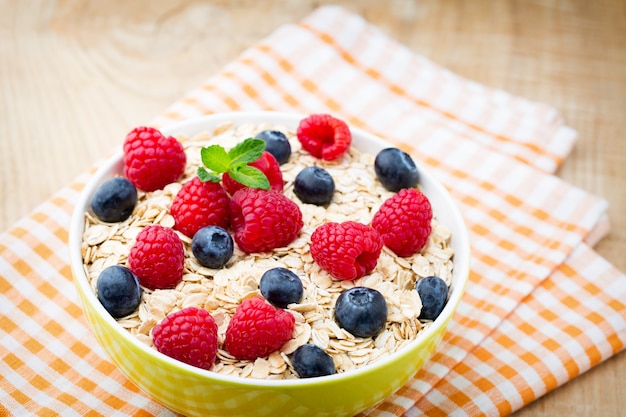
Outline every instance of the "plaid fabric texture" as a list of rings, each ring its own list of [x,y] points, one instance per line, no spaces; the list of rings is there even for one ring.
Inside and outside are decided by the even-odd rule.
[[[298,24],[282,26],[150,122],[154,127],[201,115],[234,110],[276,110],[303,113],[331,112],[354,126],[365,129],[410,152],[446,186],[461,209],[469,229],[472,248],[472,271],[465,295],[443,341],[428,364],[403,388],[363,416],[421,415],[488,416],[507,415],[624,349],[626,341],[626,276],[596,254],[590,246],[607,232],[606,201],[567,184],[553,175],[574,144],[576,133],[562,122],[553,108],[466,80],[401,46],[358,16],[337,7],[321,7]],[[106,357],[87,327],[71,279],[67,247],[71,210],[90,174],[86,172],[0,236],[0,415],[172,416],[172,412],[155,403],[125,378]]]

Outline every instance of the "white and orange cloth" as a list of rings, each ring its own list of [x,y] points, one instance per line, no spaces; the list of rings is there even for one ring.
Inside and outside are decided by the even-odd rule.
[[[406,149],[447,187],[461,209],[470,232],[472,251],[472,271],[466,293],[443,341],[428,364],[402,389],[363,416],[423,415],[507,415],[623,350],[626,344],[626,277],[589,247],[607,232],[606,201],[568,184],[553,175],[574,144],[576,133],[563,124],[553,108],[469,81],[406,49],[358,16],[338,7],[321,7],[299,23],[279,28],[150,122],[157,126],[205,114],[237,110],[276,110],[306,114],[328,112]],[[105,356],[86,325],[71,278],[67,246],[70,215],[89,172],[58,192],[0,236],[0,415],[14,415],[169,416],[174,414],[153,401],[128,381]]]

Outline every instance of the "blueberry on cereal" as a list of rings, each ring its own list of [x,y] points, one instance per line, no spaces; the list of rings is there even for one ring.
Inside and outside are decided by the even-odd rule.
[[[310,166],[301,170],[296,176],[294,184],[294,192],[299,199],[304,203],[312,204],[320,206],[329,204],[333,197],[335,190],[335,181],[326,169],[316,166]]]
[[[306,344],[297,348],[294,352],[291,359],[294,369],[300,378],[310,378],[335,374],[335,365],[331,356],[318,346],[313,344]]]
[[[219,226],[205,226],[197,231],[193,236],[191,246],[193,254],[201,265],[214,269],[220,268],[226,264],[232,256],[234,251],[234,244],[233,239],[229,233],[223,228]]]
[[[419,178],[419,174],[414,161],[407,153],[397,148],[385,148],[376,155],[374,168],[377,177],[384,187],[389,191],[396,192],[406,188],[413,188],[418,184]]]
[[[353,335],[359,337],[374,337],[385,327],[388,311],[386,301],[381,293],[375,289],[364,287],[352,287],[341,294],[336,301],[335,310],[335,320],[340,326]]]
[[[140,304],[142,291],[137,276],[126,267],[118,265],[114,265],[106,268],[99,274],[96,285],[97,289],[97,297],[105,309],[115,318],[119,318],[124,317],[134,312]]]
[[[259,286],[261,293],[265,298],[269,302],[277,307],[285,308],[290,304],[300,302],[303,296],[303,286],[300,278],[293,272],[286,268],[278,267],[266,271],[261,278]]]
[[[283,132],[275,130],[264,130],[256,134],[256,138],[263,140],[266,144],[266,151],[272,154],[280,165],[286,163],[289,159],[291,155],[291,146],[287,138]]]
[[[442,278],[435,276],[428,276],[417,281],[415,287],[419,294],[422,302],[422,309],[419,318],[421,320],[435,320],[441,313],[445,305],[448,294],[448,287],[446,283]]]
[[[111,223],[121,222],[127,219],[132,213],[137,203],[138,197],[137,189],[128,179],[121,177],[114,177],[103,183],[95,192],[91,202],[91,209],[98,219],[104,222]]]

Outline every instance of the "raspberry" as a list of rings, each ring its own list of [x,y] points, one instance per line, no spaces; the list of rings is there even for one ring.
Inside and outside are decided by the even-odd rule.
[[[267,303],[260,297],[254,297],[245,300],[238,306],[227,328],[224,343],[225,350],[238,359],[249,360],[267,356],[271,353],[280,349],[282,345],[291,339],[294,331],[295,319],[293,315],[285,310],[277,308]]]
[[[123,159],[125,176],[138,188],[147,192],[161,189],[170,183],[179,179],[184,172],[186,161],[186,156],[182,146],[173,136],[165,137],[156,129],[149,127],[137,127],[127,135],[123,146],[124,155]]]
[[[231,216],[230,221],[234,234],[234,239],[241,250],[247,253],[256,252],[262,252],[289,245],[299,234],[303,226],[302,214],[297,204],[281,193],[271,190],[264,190],[249,188],[243,188],[235,193],[231,198],[230,207]]]
[[[432,209],[428,198],[416,188],[402,189],[392,197],[386,200],[374,216],[372,222],[372,227],[380,233],[386,246],[398,256],[407,257],[419,252],[425,245],[431,232]]]
[[[218,339],[217,335],[218,327],[214,319],[207,310],[194,307],[188,307],[168,315],[152,329],[153,343],[158,351],[170,357],[190,365],[209,370],[213,366],[218,348]]]
[[[351,142],[351,133],[346,123],[341,120],[327,114],[314,114],[300,121],[297,131],[297,136],[303,148],[315,157],[330,161],[339,158],[349,149]]]
[[[279,164],[276,159],[271,153],[264,151],[260,158],[253,162],[248,164],[248,165],[256,168],[263,172],[269,180],[271,189],[279,192],[283,192],[284,183],[281,169]],[[247,186],[233,180],[227,172],[222,175],[222,183],[227,192],[232,196],[237,191]]]
[[[182,279],[184,264],[184,249],[182,241],[172,229],[158,225],[150,225],[143,228],[136,238],[135,242],[131,248],[128,258],[129,269],[138,277],[142,286],[151,289],[163,289],[175,287]]]
[[[353,221],[347,221],[343,223],[328,222],[318,227],[311,236],[310,252],[314,260],[325,270],[335,278],[341,280],[354,280],[367,274],[375,268],[383,246],[383,241],[378,232],[369,226]]]
[[[220,184],[209,181],[203,183],[198,177],[194,177],[193,179],[185,183],[174,199],[171,206],[170,212],[176,222],[174,228],[192,239],[194,235],[200,228],[206,226],[217,226],[227,229],[229,218],[229,203],[230,199]]]

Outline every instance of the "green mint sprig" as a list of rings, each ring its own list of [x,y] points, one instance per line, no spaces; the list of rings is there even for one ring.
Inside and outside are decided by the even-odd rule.
[[[204,166],[198,167],[197,174],[201,181],[206,182],[208,181],[217,182],[221,181],[221,174],[226,173],[234,180],[246,186],[253,188],[257,188],[266,190],[270,189],[270,184],[268,179],[264,173],[258,169],[247,164],[255,161],[260,158],[265,149],[266,145],[263,140],[254,138],[249,138],[241,142],[227,152],[221,145],[213,145],[201,148],[201,159]]]

